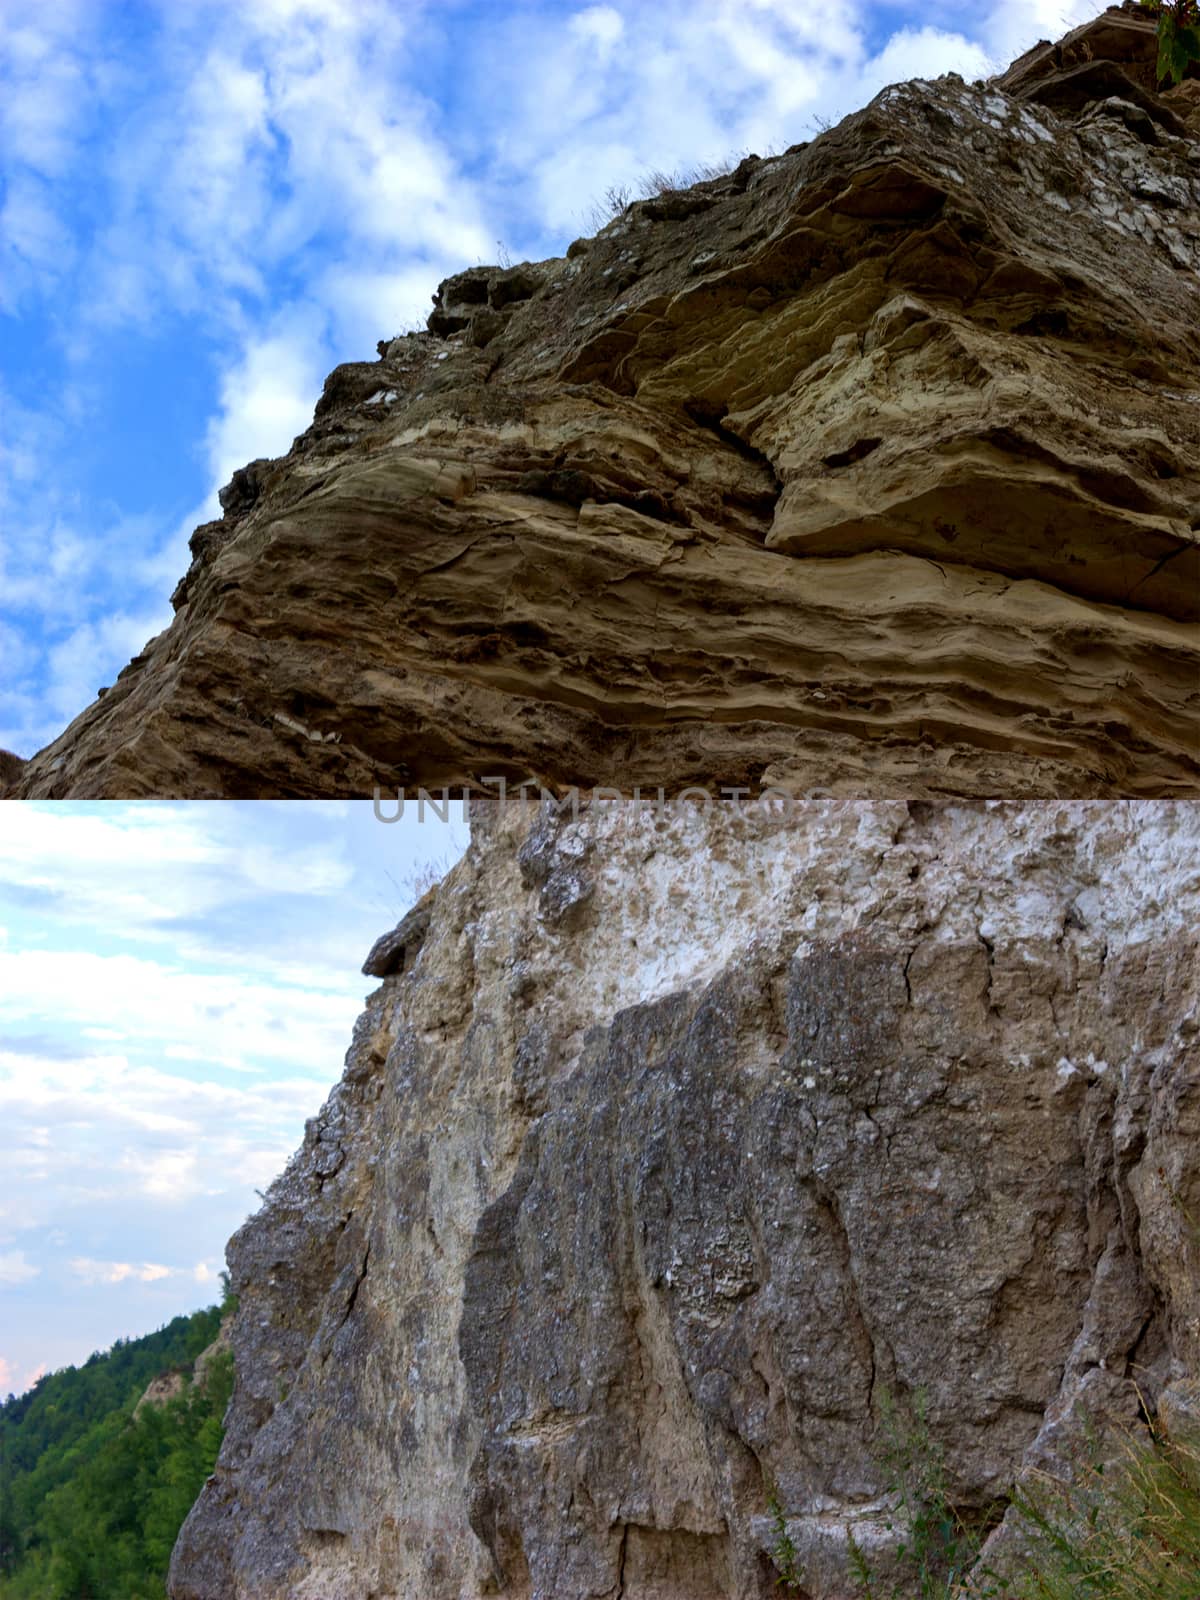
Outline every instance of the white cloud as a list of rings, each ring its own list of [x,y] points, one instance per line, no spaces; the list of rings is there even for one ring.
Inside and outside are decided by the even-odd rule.
[[[0,1252],[0,1286],[14,1286],[22,1284],[37,1276],[42,1268],[30,1263],[22,1250]]]
[[[104,1284],[113,1285],[128,1281],[153,1282],[172,1276],[172,1268],[158,1264],[144,1262],[139,1265],[127,1262],[105,1261],[79,1257],[69,1261],[70,1270],[84,1282],[90,1285]]]
[[[49,673],[46,691],[47,702],[63,723],[69,721],[94,698],[99,687],[111,685],[117,675],[151,638],[166,626],[171,616],[170,604],[162,603],[146,613],[131,615],[119,609],[94,621],[81,623],[48,652]]]
[[[282,453],[309,422],[325,373],[341,359],[374,355],[374,341],[426,306],[437,277],[492,248],[473,188],[433,129],[409,42],[422,6],[261,3],[249,8],[224,0],[160,6],[150,28],[133,29],[145,58],[130,57],[125,27],[103,28],[105,8],[43,2],[35,22],[6,28],[0,65],[0,123],[10,172],[5,186],[0,309],[43,307],[76,368],[84,371],[131,328],[141,338],[186,322],[185,364],[216,350],[218,400],[199,454],[210,468],[197,515],[216,515],[215,492],[247,459]],[[167,599],[187,553],[176,506],[144,540],[83,494],[75,516],[67,490],[74,451],[63,444],[106,422],[94,407],[63,428],[67,399],[44,393],[24,446],[0,451],[0,580],[25,648],[22,677],[7,680],[0,702],[0,744],[31,754],[75,715],[170,616]],[[61,575],[53,569],[67,542],[84,557]],[[390,286],[373,316],[367,301],[373,279]],[[88,385],[72,385],[76,403]]]
[[[119,1160],[120,1170],[133,1174],[139,1190],[151,1198],[169,1200],[184,1196],[194,1196],[204,1192],[206,1183],[199,1173],[200,1158],[197,1149],[184,1147],[162,1150],[152,1154],[141,1151],[124,1153]],[[195,1126],[180,1118],[152,1114],[143,1124],[158,1131],[169,1128],[191,1134]]]
[[[44,0],[35,10],[28,8],[19,22],[7,17],[0,39],[0,66],[5,92],[0,102],[0,133],[9,160],[49,174],[60,172],[75,151],[85,85],[85,64],[79,48],[82,34],[90,32],[81,5]]]
[[[60,1026],[97,1026],[118,1030],[128,1049],[148,1049],[176,1037],[205,1053],[214,1067],[257,1063],[286,1064],[326,1075],[340,1057],[356,1003],[344,993],[345,973],[327,975],[325,987],[313,991],[239,978],[236,974],[189,971],[131,955],[25,950],[6,954],[6,1020],[9,1028],[53,1014]],[[342,992],[330,992],[329,982],[337,982]],[[0,1081],[0,1106],[7,1091]]]
[[[490,153],[493,180],[506,171],[531,223],[560,232],[582,225],[593,202],[611,185],[632,184],[649,169],[676,170],[811,138],[813,128],[856,109],[887,83],[909,76],[932,77],[953,69],[970,78],[988,72],[997,49],[1028,45],[1059,16],[1092,14],[1100,8],[1050,0],[1009,0],[971,19],[947,7],[927,7],[915,21],[910,8],[891,7],[892,32],[873,54],[867,43],[868,11],[850,0],[815,8],[809,0],[670,0],[651,8],[624,0],[581,9],[561,24],[540,10],[498,10],[482,27],[488,67],[477,71],[479,141]]]
[[[961,35],[929,27],[917,29],[904,28],[892,36],[885,47],[866,67],[863,78],[864,91],[872,95],[887,85],[917,77],[932,79],[954,70],[969,80],[983,76],[990,70],[989,56],[982,47],[963,40]]]
[[[1013,59],[1041,39],[1056,40],[1072,28],[1098,15],[1105,7],[1094,0],[1003,0],[988,11],[982,30],[983,41],[990,55],[993,70],[1002,70]]]
[[[226,484],[235,470],[256,457],[285,454],[294,437],[309,425],[324,375],[323,337],[324,317],[313,308],[299,308],[277,323],[275,331],[247,342],[238,358],[224,370],[220,387],[220,410],[209,426],[208,449],[214,490]]]
[[[54,901],[58,918],[82,928],[117,927],[124,938],[160,938],[167,924],[192,922],[222,906],[231,908],[261,899],[264,891],[289,897],[334,895],[348,886],[352,874],[340,834],[334,829],[318,830],[315,838],[290,836],[283,827],[265,838],[241,809],[212,804],[143,806],[101,803],[73,809],[68,824],[61,807],[52,803],[12,806],[0,836],[0,890],[30,892]],[[108,1026],[103,1012],[89,1017],[91,1027]],[[195,947],[188,942],[173,951],[179,961]],[[262,964],[270,969],[269,951],[264,951]]]
[[[66,1257],[88,1263],[91,1276],[127,1267],[121,1280],[158,1294],[158,1279],[135,1275],[147,1267],[169,1267],[159,1302],[137,1301],[151,1318],[169,1303],[180,1311],[216,1268],[215,1251],[284,1166],[337,1076],[366,987],[357,967],[375,935],[408,908],[396,875],[454,845],[446,830],[410,816],[382,830],[367,805],[33,803],[11,808],[0,836],[0,961],[5,999],[0,1027],[0,1113],[9,1181],[0,1195],[0,1246],[13,1277],[40,1263],[42,1276],[11,1288],[8,1357],[30,1364],[47,1352],[35,1339],[39,1307],[61,1292]],[[69,1274],[81,1305],[89,1304],[83,1280]],[[80,1355],[100,1340],[95,1322]],[[27,1347],[13,1345],[18,1320]]]
[[[19,1377],[20,1369],[18,1364],[0,1355],[0,1395],[5,1395],[23,1392],[37,1382],[47,1369],[44,1363],[37,1365]]]
[[[409,49],[410,30],[421,8],[374,4],[245,8],[211,0],[209,4],[164,10],[157,95],[145,97],[118,122],[108,175],[114,194],[113,213],[92,267],[89,316],[143,322],[165,303],[197,312],[207,324],[244,345],[235,367],[271,334],[271,323],[293,324],[321,270],[373,260],[387,267],[424,260],[428,278],[487,244],[475,192],[430,126],[431,117]],[[281,300],[266,287],[271,271],[282,272],[293,287]],[[329,335],[336,347],[341,332],[337,304],[329,306]],[[329,349],[320,326],[315,354],[328,366]]]
[[[170,617],[169,585],[157,582],[143,609],[102,601],[124,585],[142,585],[137,552],[151,548],[159,536],[156,520],[148,514],[121,515],[111,507],[95,508],[69,486],[69,463],[79,428],[65,396],[61,405],[51,399],[41,413],[21,404],[0,385],[0,594],[13,619],[0,625],[0,746],[29,753],[57,733]]]
[[[580,39],[594,43],[601,50],[601,59],[606,59],[608,54],[624,36],[625,26],[622,14],[611,5],[592,5],[573,15],[568,22],[568,28],[571,34]]]
[[[0,258],[5,268],[0,282],[0,310],[15,316],[22,301],[35,286],[42,289],[60,278],[73,263],[75,242],[70,230],[56,212],[50,187],[39,174],[17,173],[9,179],[0,216]]]
[[[70,1217],[113,1216],[151,1201],[165,1214],[210,1195],[247,1192],[268,1185],[286,1163],[305,1117],[314,1113],[326,1093],[328,1078],[276,1077],[230,1087],[213,1078],[191,1078],[131,1061],[127,1055],[78,1053],[47,1057],[30,1050],[0,1050],[0,1111],[8,1131],[8,1164],[21,1181],[0,1196],[0,1221],[11,1230],[41,1228]],[[17,1283],[34,1274],[21,1252],[0,1256],[0,1281]]]

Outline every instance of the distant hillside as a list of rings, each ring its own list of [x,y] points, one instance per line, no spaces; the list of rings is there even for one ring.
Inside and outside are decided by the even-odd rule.
[[[31,1391],[0,1406],[0,1600],[164,1600],[167,1564],[178,1529],[215,1461],[232,1384],[232,1359],[223,1347],[193,1376],[195,1361],[217,1338],[228,1303],[174,1319],[157,1332],[135,1340],[124,1340],[82,1365],[43,1377]],[[168,1373],[176,1375],[180,1392],[163,1404],[137,1405],[150,1383]]]

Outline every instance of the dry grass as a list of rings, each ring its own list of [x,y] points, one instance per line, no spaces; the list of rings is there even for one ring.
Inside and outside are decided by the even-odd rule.
[[[650,168],[634,182],[608,186],[585,214],[584,222],[590,232],[597,232],[624,212],[634,200],[658,198],[683,191],[699,183],[716,180],[733,172],[748,152],[739,151],[718,162],[697,164],[672,170]],[[777,152],[770,148],[763,159],[768,159]]]
[[[1000,1572],[981,1557],[981,1547],[1003,1504],[969,1524],[953,1505],[940,1453],[927,1425],[921,1396],[910,1415],[901,1416],[889,1401],[884,1406],[884,1448],[881,1458],[895,1502],[904,1579],[886,1590],[887,1600],[1140,1600],[1200,1600],[1200,1436],[1174,1440],[1157,1429],[1144,1435],[1088,1436],[1069,1474],[1035,1476],[1011,1494],[1009,1517],[1026,1550],[1017,1563],[1009,1556]],[[863,1600],[884,1600],[885,1593],[852,1540],[853,1562]],[[791,1570],[791,1586],[801,1588],[803,1575]]]
[[[1196,1600],[1200,1593],[1200,1451],[1195,1444],[1153,1435],[1148,1445],[1130,1438],[1123,1439],[1116,1461],[1106,1463],[1096,1454],[1071,1481],[1041,1478],[1015,1496],[1013,1501],[1032,1534],[1031,1557],[1009,1591],[1016,1600]]]
[[[439,884],[457,863],[459,857],[447,853],[401,870],[398,874],[388,871],[385,875],[395,891],[395,899],[388,911],[399,920],[432,888]]]

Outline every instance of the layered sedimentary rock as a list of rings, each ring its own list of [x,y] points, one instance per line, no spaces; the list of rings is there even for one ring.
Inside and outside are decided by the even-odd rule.
[[[469,783],[491,774],[585,785],[784,784],[841,795],[1173,796],[1198,792],[1200,564],[1200,105],[1195,82],[1155,92],[1153,26],[1131,6],[1029,54],[998,80],[969,86],[954,76],[892,87],[829,133],[768,160],[748,157],[726,176],[640,200],[562,259],[467,271],[441,285],[428,330],[383,344],[379,361],[339,367],[286,459],[250,463],[223,492],[224,519],[196,530],[174,622],[66,732],[11,780],[16,796],[360,796],[380,787]]]
[[[851,1533],[885,1574],[901,1534],[879,1455],[885,1394],[901,1406],[920,1393],[961,1514],[993,1523],[1023,1472],[1064,1463],[1087,1418],[1138,1424],[1138,1402],[1178,1411],[1200,1366],[1200,808],[1192,803],[823,802],[793,810],[593,808],[575,821],[548,808],[479,817],[467,857],[370,965],[387,971],[356,1028],[343,1077],[262,1209],[232,1241],[237,1385],[220,1462],[181,1536],[171,1574],[173,1600],[585,1600],[743,1600],[775,1594],[773,1484],[810,1600],[846,1597]],[[1000,1561],[1011,1523],[1001,1520],[990,1551]]]

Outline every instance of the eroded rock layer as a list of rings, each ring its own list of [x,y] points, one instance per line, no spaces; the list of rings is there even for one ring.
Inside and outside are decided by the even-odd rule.
[[[478,822],[469,855],[369,963],[387,973],[357,1025],[344,1076],[261,1211],[232,1241],[237,1386],[221,1460],[182,1534],[171,1573],[173,1600],[586,1600],[743,1600],[775,1594],[768,1496],[777,1491],[810,1600],[848,1596],[850,1533],[885,1575],[901,1533],[880,1457],[883,1402],[923,1394],[961,1514],[995,1518],[1024,1471],[1064,1463],[1087,1418],[1138,1423],[1138,1403],[1168,1405],[1200,1367],[1200,808],[1192,803],[821,803],[780,815],[753,808],[669,812],[596,807],[578,820],[516,808]],[[990,1554],[1002,1561],[1010,1524],[1001,1521]]]
[[[784,784],[848,795],[1170,796],[1198,792],[1200,563],[1200,104],[1195,81],[1155,93],[1153,25],[1130,6],[1031,53],[998,80],[969,86],[956,77],[897,85],[813,143],[634,205],[563,259],[467,272],[442,284],[428,330],[381,345],[381,359],[335,370],[308,429],[284,460],[252,462],[223,492],[224,520],[197,529],[175,621],[61,737],[8,780],[16,796],[361,796],[381,787],[470,783],[490,774],[585,785]]]

